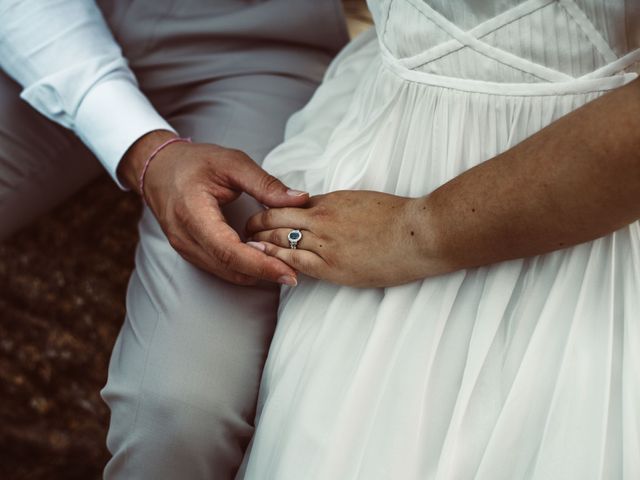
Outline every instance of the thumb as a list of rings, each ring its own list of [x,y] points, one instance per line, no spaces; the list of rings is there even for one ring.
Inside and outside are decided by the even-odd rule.
[[[250,159],[245,168],[239,170],[235,179],[237,186],[263,204],[270,207],[295,207],[304,205],[309,199],[309,193],[288,188],[277,178],[269,174]]]

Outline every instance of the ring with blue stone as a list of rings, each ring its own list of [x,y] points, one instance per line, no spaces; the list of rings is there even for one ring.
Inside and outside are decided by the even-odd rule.
[[[297,245],[298,243],[302,238],[302,234],[300,230],[294,229],[289,232],[287,239],[288,237],[289,244],[291,249],[297,249]]]

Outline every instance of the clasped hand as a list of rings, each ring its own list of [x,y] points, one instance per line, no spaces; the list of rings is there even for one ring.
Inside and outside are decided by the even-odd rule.
[[[252,239],[251,246],[281,260],[296,270],[309,276],[339,284],[360,287],[384,287],[402,284],[428,276],[429,264],[422,219],[425,215],[419,199],[412,199],[383,193],[367,191],[338,191],[313,197],[301,208],[271,208],[252,217],[247,224],[247,230]],[[295,249],[291,249],[287,236],[292,229],[299,229],[302,233],[302,238]]]
[[[289,189],[278,180],[264,171],[243,152],[209,144],[174,143],[161,150],[149,166],[145,181],[145,199],[173,248],[190,263],[225,280],[242,285],[254,284],[260,279],[291,285],[296,284],[296,272],[280,260],[263,254],[243,243],[239,235],[227,222],[221,208],[235,200],[244,192],[266,205],[276,207],[303,205],[309,199],[308,194]],[[119,175],[132,188],[138,188],[138,182],[145,160],[156,147],[168,139],[175,137],[174,133],[166,131],[155,131],[144,136],[133,145],[120,164]]]
[[[292,285],[297,283],[297,272],[339,284],[363,287],[384,287],[406,283],[438,272],[430,248],[431,227],[427,227],[424,199],[414,199],[370,191],[340,191],[309,198],[308,194],[289,189],[274,177],[269,175],[242,152],[214,145],[174,143],[162,150],[151,164],[146,176],[145,198],[172,246],[181,256],[198,267],[233,283],[247,285],[261,279]],[[146,135],[134,144],[121,163],[119,173],[128,185],[135,189],[144,161],[157,145],[176,135],[171,132],[157,131]],[[244,191],[270,208],[250,218],[246,228],[252,240],[246,245],[224,217],[221,207],[235,200]],[[293,229],[301,229],[303,236],[296,250],[290,249],[287,235]]]

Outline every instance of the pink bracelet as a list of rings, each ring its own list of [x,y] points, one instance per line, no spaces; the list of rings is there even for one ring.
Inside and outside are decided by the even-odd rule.
[[[144,181],[146,173],[151,162],[157,155],[160,151],[172,143],[183,142],[191,143],[191,138],[176,137],[166,141],[157,147],[149,156],[146,160],[143,167],[139,180],[139,187],[141,196],[144,202],[146,203],[144,192]]]

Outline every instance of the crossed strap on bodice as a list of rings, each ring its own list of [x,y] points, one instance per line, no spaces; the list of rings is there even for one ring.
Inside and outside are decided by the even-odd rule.
[[[565,82],[577,79],[572,76],[549,67],[521,57],[484,42],[482,38],[499,29],[556,2],[563,8],[578,26],[581,31],[604,59],[606,65],[578,78],[583,79],[594,79],[607,77],[623,70],[640,61],[640,49],[635,49],[619,58],[609,44],[587,16],[573,0],[527,0],[481,23],[466,32],[431,7],[423,0],[403,0],[410,4],[421,14],[449,35],[450,39],[415,55],[394,60],[409,71],[417,69],[464,48],[469,48],[490,59],[534,76],[544,82]],[[386,55],[392,55],[382,41],[381,47]],[[387,17],[393,2],[387,4]]]

